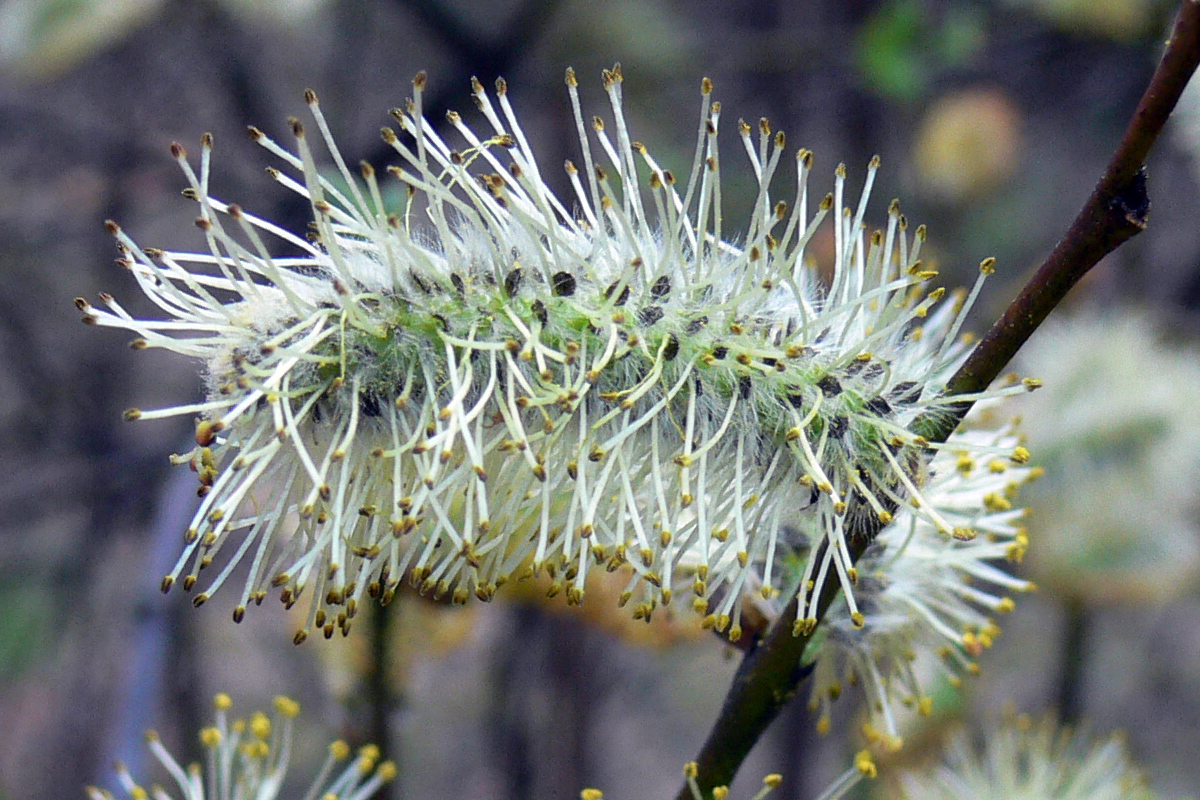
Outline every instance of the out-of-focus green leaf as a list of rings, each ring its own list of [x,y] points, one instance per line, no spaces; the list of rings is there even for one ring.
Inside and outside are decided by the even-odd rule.
[[[863,23],[856,40],[855,63],[870,90],[886,98],[908,102],[921,97],[937,70],[961,68],[980,52],[986,40],[984,11],[968,8],[953,8],[936,17],[931,16],[925,6],[916,0],[889,0],[878,7]]]
[[[984,14],[981,9],[967,8],[955,8],[950,11],[940,28],[937,38],[939,55],[946,66],[959,67],[966,65],[982,48],[986,39]]]
[[[914,100],[922,93],[928,80],[927,67],[922,58],[924,17],[920,4],[911,0],[892,0],[881,5],[865,22],[858,35],[855,50],[855,62],[870,89],[889,98],[906,101]]]
[[[68,70],[98,50],[110,45],[155,17],[163,0],[10,0],[0,4],[0,65],[11,67],[25,76],[37,79],[48,78]]]
[[[52,36],[60,27],[69,23],[72,17],[90,12],[88,0],[52,0],[48,2],[43,2],[35,6],[29,33],[34,39],[44,39]]]
[[[33,663],[37,662],[49,640],[50,618],[53,600],[43,587],[11,584],[0,585],[0,606],[6,610],[0,617],[0,679],[11,680],[17,677]]]

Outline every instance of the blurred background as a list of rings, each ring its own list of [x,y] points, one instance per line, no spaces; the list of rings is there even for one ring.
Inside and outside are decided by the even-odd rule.
[[[583,614],[526,590],[457,610],[405,595],[382,613],[362,614],[350,639],[291,645],[294,622],[271,600],[234,627],[221,597],[196,611],[182,594],[160,595],[157,578],[171,567],[194,497],[194,475],[169,468],[166,455],[187,446],[188,420],[124,424],[121,410],[187,402],[200,392],[194,364],[156,352],[133,353],[115,333],[80,326],[71,298],[112,291],[133,312],[153,313],[122,269],[102,220],[116,218],[143,246],[202,247],[168,144],[216,134],[213,193],[296,230],[307,224],[306,211],[264,176],[265,155],[243,133],[249,123],[285,140],[286,117],[304,112],[303,89],[316,88],[346,157],[393,164],[377,133],[419,69],[429,71],[428,118],[438,123],[451,107],[473,117],[468,78],[502,75],[547,174],[570,192],[556,165],[578,154],[562,76],[568,64],[580,75],[585,111],[610,116],[598,72],[620,60],[630,128],[663,165],[685,174],[691,162],[702,76],[712,77],[724,108],[726,227],[742,224],[753,186],[730,122],[764,116],[817,156],[812,185],[822,192],[843,160],[856,193],[872,154],[883,156],[870,219],[898,195],[910,220],[930,225],[926,255],[950,286],[971,282],[982,257],[999,259],[976,314],[980,333],[1059,238],[1097,179],[1152,71],[1176,4],[1165,0],[720,0],[27,0],[0,2],[0,522],[0,797],[80,797],[83,783],[112,784],[110,763],[118,757],[149,777],[140,733],[153,725],[181,758],[194,758],[215,691],[229,691],[244,714],[286,691],[304,706],[298,761],[318,760],[329,738],[380,742],[401,769],[392,797],[571,798],[587,784],[614,798],[674,796],[683,763],[697,753],[739,657],[695,628],[692,618],[628,624],[597,585]],[[1200,349],[1200,85],[1150,160],[1151,227],[1102,263],[1033,343],[1021,368],[1048,384],[1023,408],[1031,450],[1050,475],[1029,490],[1031,553],[1019,569],[1042,589],[1024,597],[964,693],[938,692],[934,719],[910,731],[904,759],[919,759],[944,721],[962,716],[982,725],[1005,703],[1030,713],[1052,708],[1101,732],[1124,727],[1132,750],[1163,797],[1197,792],[1200,748]],[[812,796],[846,765],[858,719],[851,691],[829,737],[818,739],[801,702],[781,717],[742,772],[746,797],[766,772],[784,773],[779,800]]]

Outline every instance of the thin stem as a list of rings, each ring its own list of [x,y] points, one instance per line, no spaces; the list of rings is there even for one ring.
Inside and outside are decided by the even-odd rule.
[[[1146,228],[1150,206],[1143,163],[1200,61],[1200,1],[1184,0],[1166,49],[1106,170],[1062,240],[949,382],[946,393],[956,394],[982,391],[999,375],[1026,340],[1064,298],[1071,288],[1106,255]],[[930,438],[945,439],[971,407],[967,403],[955,410],[956,414],[929,424]]]
[[[1103,176],[1061,242],[951,380],[946,392],[956,394],[982,391],[997,377],[1021,346],[1067,293],[1099,260],[1146,227],[1149,206],[1143,162],[1200,61],[1200,0],[1184,0],[1165,52]],[[791,634],[797,604],[794,599],[762,641],[747,653],[733,681],[720,714],[698,757],[698,782],[708,797],[715,786],[729,785],[747,754],[811,671],[799,662],[810,637]],[[969,410],[971,403],[962,403],[936,418],[919,419],[913,427],[932,441],[944,442]],[[877,531],[851,531],[850,556],[856,562]],[[836,582],[828,582],[819,601],[816,616],[821,620],[838,589]],[[686,784],[678,795],[678,800],[691,800]]]

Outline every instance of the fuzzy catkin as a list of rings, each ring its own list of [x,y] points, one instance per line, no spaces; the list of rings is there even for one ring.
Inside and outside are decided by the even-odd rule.
[[[810,196],[811,152],[785,158],[786,138],[765,120],[737,128],[760,188],[743,239],[733,244],[722,231],[720,109],[705,79],[696,154],[685,185],[625,129],[619,65],[603,74],[613,119],[584,121],[573,71],[566,73],[584,167],[566,162],[575,197],[563,202],[547,188],[500,79],[492,96],[473,80],[474,100],[492,132],[479,136],[453,111],[446,118],[463,142],[453,149],[422,114],[424,73],[415,79],[413,97],[382,135],[405,164],[388,170],[407,188],[403,210],[386,205],[374,167],[347,168],[312,91],[306,99],[339,178],[321,171],[303,123],[293,119],[294,154],[254,128],[250,134],[298,177],[272,168],[272,177],[311,203],[312,242],[207,194],[212,138],[203,138],[198,173],[179,144],[172,149],[189,182],[210,251],[198,254],[143,249],[111,222],[125,265],[169,319],[137,320],[106,294],[107,311],[78,300],[86,322],[134,330],[136,347],[164,347],[203,361],[209,388],[205,401],[153,411],[130,409],[127,418],[197,415],[196,449],[175,458],[197,470],[203,501],[188,530],[183,555],[162,586],[197,587],[204,569],[219,568],[193,600],[200,605],[243,563],[249,570],[234,619],[276,586],[286,606],[310,596],[308,621],[295,635],[347,633],[363,595],[389,600],[406,575],[418,589],[464,603],[471,594],[487,601],[509,579],[547,573],[551,592],[582,603],[588,573],[595,564],[629,575],[622,601],[645,619],[683,588],[707,624],[725,631],[752,590],[764,598],[800,593],[798,623],[815,626],[813,599],[830,576],[840,583],[854,625],[864,624],[852,590],[857,575],[846,545],[848,521],[867,514],[884,526],[902,504],[946,538],[973,539],[970,514],[945,515],[921,496],[926,462],[940,446],[910,432],[911,423],[950,404],[1024,391],[1034,383],[948,398],[942,389],[969,349],[959,329],[993,262],[987,259],[970,294],[928,288],[938,274],[919,260],[925,227],[911,231],[895,200],[881,229],[867,233],[867,207],[879,159],[871,161],[860,200],[847,206],[845,166],[837,167],[831,194]],[[778,563],[791,551],[786,530],[801,530],[812,556],[801,574],[782,579]],[[834,264],[814,265],[806,248],[824,225],[832,228]],[[771,198],[772,180],[785,163],[794,163],[798,188],[789,202]],[[276,257],[262,235],[280,239],[302,255]]]

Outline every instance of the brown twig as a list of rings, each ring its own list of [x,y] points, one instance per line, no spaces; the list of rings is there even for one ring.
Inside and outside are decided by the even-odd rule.
[[[720,713],[697,759],[697,782],[707,797],[715,786],[728,785],[744,760],[765,730],[795,695],[800,685],[811,671],[811,666],[802,666],[801,658],[813,632],[794,635],[792,622],[797,618],[798,600],[793,598],[768,633],[743,659],[728,691]],[[837,581],[826,581],[814,617],[821,619],[839,591]],[[874,531],[866,536],[860,535],[848,542],[851,560],[856,562],[873,537]],[[677,800],[693,800],[689,787],[684,785]],[[814,550],[812,558],[822,558],[823,546]]]
[[[947,394],[981,392],[1000,374],[1017,351],[1077,282],[1106,255],[1145,228],[1149,210],[1144,161],[1200,60],[1200,0],[1184,0],[1165,52],[1102,178],[1059,244],[947,385]],[[698,757],[698,783],[708,797],[714,787],[729,784],[747,754],[810,672],[799,661],[810,637],[793,635],[791,621],[795,618],[797,602],[793,600],[758,646],[747,653],[733,681],[720,714]],[[971,406],[963,402],[952,413],[917,421],[915,429],[933,441],[945,441]],[[873,537],[869,531],[852,531],[850,555],[856,561]],[[836,582],[829,582],[821,596],[816,616],[820,620],[838,590]],[[692,800],[686,784],[677,800]]]
[[[1102,258],[1146,227],[1149,209],[1144,161],[1200,61],[1200,1],[1184,0],[1162,58],[1104,174],[1062,240],[948,384],[947,393],[966,393],[982,391],[997,377],[1027,339],[1072,288]]]

